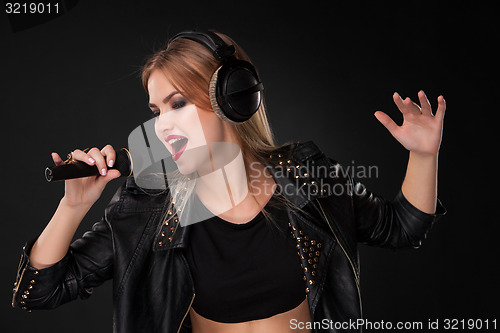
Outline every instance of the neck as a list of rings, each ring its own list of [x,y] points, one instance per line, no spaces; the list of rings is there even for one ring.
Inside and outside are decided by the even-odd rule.
[[[225,142],[214,142],[209,145],[210,159],[210,165],[203,169],[198,171],[198,177],[196,183],[196,193],[213,213],[220,214],[233,208],[243,201],[247,196],[249,192],[247,178],[247,174],[241,148],[237,144]]]

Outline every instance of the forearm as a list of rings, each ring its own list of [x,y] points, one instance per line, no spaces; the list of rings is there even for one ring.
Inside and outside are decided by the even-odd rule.
[[[436,210],[437,194],[437,181],[438,159],[438,154],[421,154],[410,151],[408,164],[405,178],[402,185],[402,192],[406,199],[414,206],[425,213],[434,214]]]
[[[72,239],[80,223],[90,208],[87,206],[72,206],[67,204],[64,197],[60,202],[58,207],[52,218],[39,237],[33,247],[30,253],[30,265],[35,268],[42,269],[50,266],[61,260],[66,254]]]

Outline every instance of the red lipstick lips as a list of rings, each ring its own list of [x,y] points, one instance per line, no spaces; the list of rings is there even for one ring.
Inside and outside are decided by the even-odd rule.
[[[172,148],[172,157],[174,161],[177,161],[180,157],[184,151],[187,145],[188,141],[187,137],[186,137],[179,135],[168,135],[165,140]]]

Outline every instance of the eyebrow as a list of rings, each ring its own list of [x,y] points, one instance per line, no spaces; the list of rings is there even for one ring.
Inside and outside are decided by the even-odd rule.
[[[173,91],[173,92],[166,96],[162,101],[163,104],[167,104],[169,101],[174,95],[179,94],[179,92],[177,91]],[[155,104],[151,103],[150,103],[147,105],[151,108],[158,107]]]

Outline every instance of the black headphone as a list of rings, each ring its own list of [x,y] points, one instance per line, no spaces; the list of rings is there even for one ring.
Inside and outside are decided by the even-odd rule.
[[[230,123],[236,124],[241,123],[249,119],[258,109],[261,103],[263,87],[256,70],[253,65],[246,61],[239,60],[234,57],[235,49],[233,45],[228,45],[216,34],[210,31],[206,32],[189,31],[179,33],[170,39],[168,43],[176,39],[181,38],[189,39],[197,42],[207,47],[213,54],[216,59],[221,61],[221,65],[214,73],[210,81],[209,90],[209,95],[212,107],[215,113],[222,119]]]

